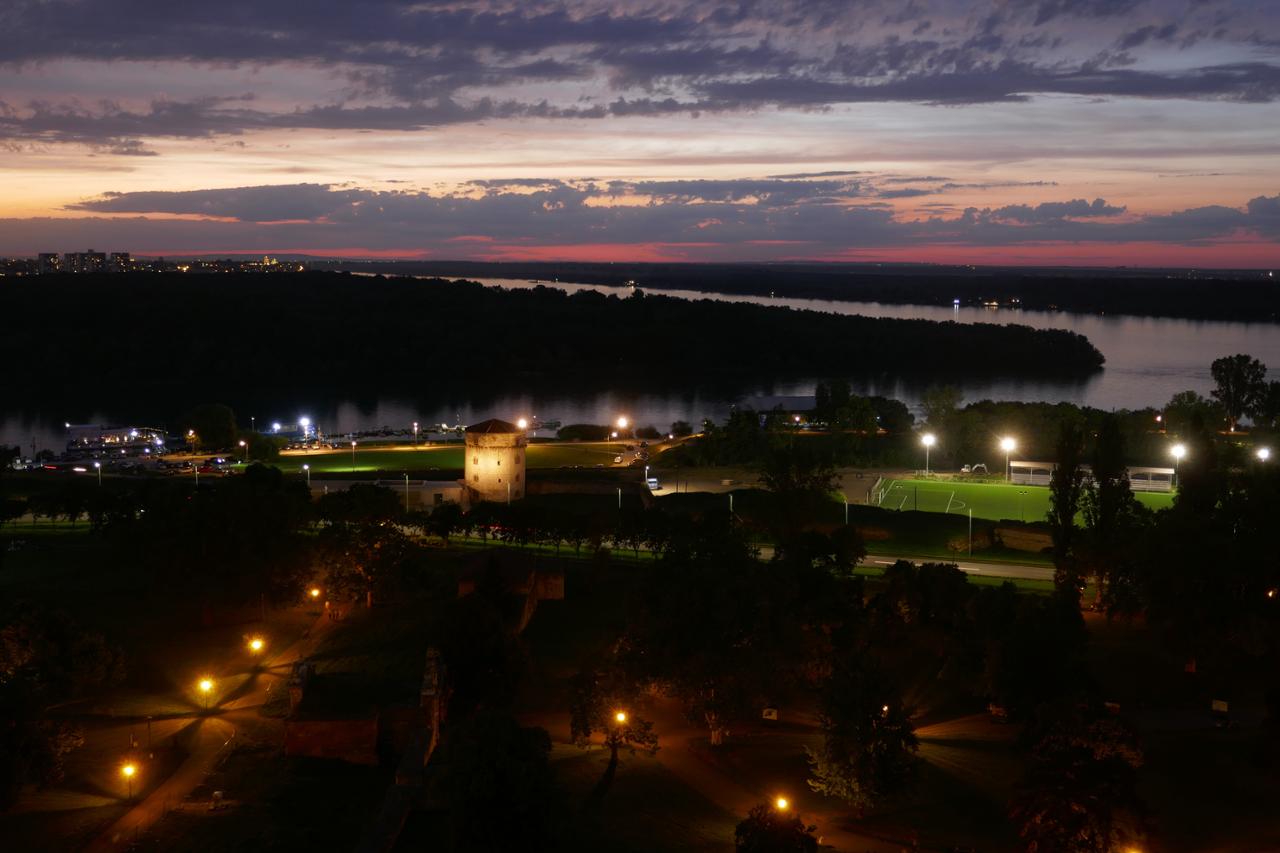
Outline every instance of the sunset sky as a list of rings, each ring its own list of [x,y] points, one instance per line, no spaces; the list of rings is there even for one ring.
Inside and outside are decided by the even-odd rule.
[[[1280,0],[506,0],[220,0],[5,0],[0,5],[0,255],[93,249],[151,255],[258,252],[418,258],[642,260],[885,260],[978,263],[1280,267]]]

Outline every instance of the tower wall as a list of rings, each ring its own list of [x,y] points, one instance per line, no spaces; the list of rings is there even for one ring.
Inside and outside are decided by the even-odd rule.
[[[489,501],[502,503],[521,499],[525,496],[527,436],[523,433],[469,433],[465,435],[466,451],[464,470],[465,482],[473,501]]]

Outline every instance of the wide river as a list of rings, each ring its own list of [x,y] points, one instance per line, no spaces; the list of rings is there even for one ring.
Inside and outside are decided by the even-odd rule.
[[[995,399],[1074,402],[1109,410],[1163,405],[1178,391],[1193,389],[1206,395],[1212,386],[1209,365],[1215,358],[1245,352],[1276,368],[1271,378],[1280,378],[1280,325],[978,308],[960,308],[745,296],[675,290],[653,290],[655,295],[752,303],[841,314],[978,323],[1016,323],[1039,328],[1065,328],[1085,335],[1106,357],[1105,369],[1083,381],[980,380],[960,385],[965,400]],[[737,400],[692,389],[680,394],[646,395],[619,393],[542,395],[495,392],[473,400],[425,399],[408,394],[402,399],[384,399],[367,406],[339,399],[315,400],[308,411],[249,411],[227,399],[245,422],[253,414],[260,428],[274,420],[289,422],[306,414],[333,435],[388,426],[398,430],[410,424],[467,423],[493,416],[511,419],[523,415],[573,422],[605,423],[624,413],[638,425],[653,424],[664,429],[674,420],[700,421],[703,417],[723,418],[734,404],[770,408],[776,404],[802,403],[823,376],[759,388]],[[109,424],[162,424],[181,413],[114,411],[106,400],[87,412],[32,412],[11,399],[0,414],[0,443],[20,444],[28,454],[33,439],[38,446],[62,447],[63,420]],[[849,377],[857,393],[895,397],[915,406],[926,385],[898,381],[876,384]],[[621,287],[499,279],[480,279],[486,285],[526,289],[541,284],[571,292],[587,290],[618,294],[627,292]]]

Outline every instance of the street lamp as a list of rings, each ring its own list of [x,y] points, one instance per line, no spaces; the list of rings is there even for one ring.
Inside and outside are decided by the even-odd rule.
[[[265,641],[260,637],[254,636],[248,642],[248,647],[251,653],[257,654],[263,651],[265,647]]]
[[[1256,456],[1259,461],[1265,462],[1269,460],[1271,456],[1271,450],[1267,447],[1261,447],[1256,450]]]
[[[309,464],[304,463],[302,466],[306,479],[309,488],[311,484],[310,477],[310,468]]]
[[[777,796],[773,803],[776,810],[780,812],[785,812],[789,810],[790,806],[789,800],[784,796]]]
[[[352,472],[354,473],[356,469],[356,453],[357,441],[352,439],[351,443],[352,455]]]
[[[936,444],[936,436],[931,433],[925,433],[921,438],[921,442],[925,448],[926,454],[926,466],[925,471],[926,477],[929,473],[929,456],[930,448]]]
[[[419,423],[415,421],[412,425],[414,434],[414,441],[415,447],[418,446],[419,440]]]
[[[619,724],[625,724],[627,720],[627,715],[625,711],[617,711],[614,716],[615,722]]]
[[[96,471],[98,483],[98,485],[100,488],[102,484],[101,463],[96,460],[93,464]]]
[[[1178,472],[1179,464],[1182,458],[1184,458],[1187,452],[1186,446],[1180,443],[1172,446],[1170,452],[1175,460],[1174,487],[1177,488]]]
[[[134,777],[137,771],[136,765],[130,763],[126,763],[121,768],[121,774],[126,780],[128,793],[127,798],[131,800],[133,797],[132,786]]]
[[[529,423],[527,419],[522,417],[517,420],[516,424],[519,429],[523,430],[527,430]]]
[[[318,599],[321,594],[321,590],[316,587],[312,587],[309,591],[309,596],[314,600]]]
[[[242,463],[247,465],[247,442],[242,439],[237,443],[242,450]]]
[[[1006,459],[1006,481],[1010,481],[1010,454],[1016,447],[1016,442],[1014,438],[1010,437],[1003,437],[1000,442],[1000,448],[1004,451]]]
[[[211,692],[214,686],[214,682],[209,678],[202,678],[197,685],[199,690],[204,695],[205,708],[206,712],[209,708],[209,701]]]
[[[625,430],[627,427],[629,422],[627,416],[620,416],[617,420],[617,427],[621,430]]]

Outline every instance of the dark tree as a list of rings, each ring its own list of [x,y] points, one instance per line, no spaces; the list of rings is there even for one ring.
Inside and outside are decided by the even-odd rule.
[[[231,408],[222,404],[210,404],[206,403],[195,407],[183,417],[181,423],[184,433],[188,433],[190,445],[197,451],[207,451],[231,448],[235,443],[237,435],[235,416]]]
[[[513,718],[495,711],[483,710],[452,725],[442,748],[442,776],[438,790],[447,804],[453,850],[486,853],[515,850],[548,851],[557,849],[562,807],[549,761],[551,740],[542,728],[521,728]]]
[[[806,826],[791,809],[782,810],[774,806],[762,804],[752,808],[745,819],[738,824],[735,830],[735,849],[737,853],[817,853],[818,841],[814,834],[816,826],[810,825]]]
[[[1057,853],[1074,850],[1084,853],[1106,853],[1141,848],[1145,840],[1144,809],[1136,791],[1137,771],[1144,759],[1134,733],[1119,719],[1097,713],[1094,708],[1073,706],[1066,710],[1058,709],[1048,712],[1030,728],[1027,736],[1031,743],[1028,771],[1011,806],[1011,815],[1029,853]]]
[[[1216,359],[1211,366],[1211,372],[1216,385],[1211,395],[1222,405],[1227,417],[1229,429],[1233,432],[1241,416],[1253,410],[1265,391],[1266,366],[1246,353]]]
[[[584,748],[591,746],[596,733],[602,734],[604,746],[609,750],[609,760],[605,772],[589,794],[588,807],[598,807],[611,786],[618,767],[620,748],[633,755],[640,751],[651,756],[658,751],[658,739],[651,722],[643,719],[636,710],[639,691],[625,677],[619,668],[611,666],[603,670],[585,670],[574,677],[571,684],[570,727],[574,742]]]
[[[818,749],[806,749],[811,769],[810,787],[816,792],[840,798],[861,810],[908,788],[915,776],[917,740],[900,695],[880,668],[863,653],[844,654],[834,662],[832,672],[824,687],[819,718],[824,738]]]
[[[1083,574],[1094,577],[1097,582],[1096,606],[1106,602],[1109,609],[1134,609],[1137,604],[1135,596],[1135,548],[1140,545],[1146,526],[1146,512],[1133,495],[1129,482],[1124,438],[1118,416],[1110,415],[1103,421],[1093,453],[1091,481],[1084,491],[1082,505],[1085,524],[1077,549]]]
[[[1053,554],[1055,566],[1055,584],[1061,589],[1070,589],[1079,594],[1080,577],[1075,555],[1076,533],[1076,516],[1080,509],[1084,479],[1082,463],[1084,437],[1080,425],[1069,420],[1061,425],[1057,441],[1055,465],[1050,481],[1050,506],[1047,517],[1053,536]]]

